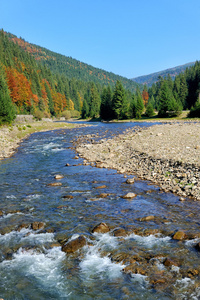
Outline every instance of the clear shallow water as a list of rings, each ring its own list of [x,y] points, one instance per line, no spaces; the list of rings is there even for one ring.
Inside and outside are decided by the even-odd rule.
[[[0,220],[0,297],[7,299],[200,299],[199,276],[188,277],[188,269],[198,269],[199,261],[199,254],[193,247],[200,239],[194,239],[184,242],[174,241],[171,237],[173,232],[179,229],[188,231],[192,233],[199,233],[199,216],[200,208],[199,203],[191,200],[181,203],[175,195],[160,192],[158,187],[147,182],[136,179],[134,185],[126,185],[124,176],[113,170],[101,169],[88,166],[78,165],[83,159],[74,160],[75,152],[70,148],[72,140],[82,135],[97,133],[105,138],[121,132],[132,126],[139,125],[132,123],[109,124],[99,123],[94,123],[92,127],[67,130],[60,130],[34,134],[28,139],[24,141],[16,154],[11,158],[0,161],[0,208],[4,213]],[[89,243],[76,255],[66,255],[56,243],[64,239],[73,239],[80,235],[84,235]],[[141,262],[137,262],[137,266],[144,268],[144,259],[146,264],[145,268],[152,269],[146,276],[132,271],[129,275],[122,271],[130,262],[115,259],[123,253],[131,257],[136,255],[142,257]],[[112,228],[111,232],[106,234],[91,234],[92,228],[100,222],[105,222]],[[177,257],[180,261],[180,267],[166,268],[158,257]],[[45,222],[45,230],[36,232],[29,228],[16,230],[22,224],[30,224],[35,221]],[[156,266],[156,272],[162,271],[161,278],[166,275],[168,285],[152,285],[152,277]],[[113,236],[113,230],[120,227],[129,231],[128,237],[122,238]],[[57,173],[65,176],[60,181],[62,186],[52,187],[47,184],[57,181],[53,178]],[[130,201],[120,197],[128,192],[135,192],[138,196]],[[149,215],[157,216],[154,221],[140,223],[138,219]],[[105,198],[96,198],[102,192],[110,194]],[[159,230],[159,234],[144,232],[151,229]],[[74,199],[64,199],[63,195],[72,195]],[[103,190],[95,188],[101,185],[107,185]],[[148,126],[144,122],[139,126]],[[71,165],[66,168],[66,162]],[[180,268],[186,272],[180,273]]]

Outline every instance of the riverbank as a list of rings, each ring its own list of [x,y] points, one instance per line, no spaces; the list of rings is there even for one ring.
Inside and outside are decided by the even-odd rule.
[[[118,135],[111,139],[105,140],[92,144],[84,143],[77,145],[76,149],[79,154],[93,165],[95,163],[97,167],[102,167],[115,169],[124,174],[134,174],[142,179],[149,180],[160,186],[163,191],[169,191],[181,196],[181,201],[186,197],[191,197],[200,201],[200,123],[175,123],[156,125],[144,129],[138,128],[136,130],[132,129],[127,130],[124,134]]]
[[[7,126],[1,126],[0,129],[0,160],[6,158],[7,158],[13,155],[20,144],[21,142],[31,134],[35,132],[39,132],[60,129],[72,128],[84,126],[85,125],[79,124],[81,125],[75,124],[61,122],[43,121],[36,121],[34,122],[33,122],[18,124]]]

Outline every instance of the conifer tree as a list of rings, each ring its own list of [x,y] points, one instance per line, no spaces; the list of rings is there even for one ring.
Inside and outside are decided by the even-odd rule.
[[[101,99],[100,114],[101,118],[105,120],[112,119],[113,115],[112,110],[112,92],[110,86],[110,84],[108,87],[104,87],[103,91],[102,92]]]
[[[112,105],[114,117],[117,119],[120,119],[122,111],[122,106],[124,101],[125,95],[124,89],[121,82],[118,80],[116,83],[113,96]]]
[[[81,115],[82,119],[85,119],[89,117],[89,107],[86,100],[84,98],[83,105]]]
[[[6,80],[5,81],[4,73],[0,65],[0,124],[5,123],[10,123],[14,120],[15,116],[15,112],[13,104],[9,94],[9,91]]]
[[[92,83],[90,99],[90,117],[95,118],[99,116],[100,104],[100,96],[97,89],[96,85],[93,83]]]
[[[137,88],[136,95],[136,118],[139,118],[137,119],[141,118],[141,116],[144,110],[144,105],[141,93],[139,89],[140,88]]]

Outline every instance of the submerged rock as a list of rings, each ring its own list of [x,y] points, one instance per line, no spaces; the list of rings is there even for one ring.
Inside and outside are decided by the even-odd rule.
[[[66,244],[62,246],[62,251],[69,254],[72,253],[73,253],[81,248],[86,245],[86,238],[83,236],[79,236],[79,237],[66,243]]]
[[[58,174],[53,177],[56,179],[60,179],[64,178],[64,176],[59,174]]]
[[[101,189],[106,188],[106,185],[103,185],[95,187],[97,189]]]
[[[136,181],[135,180],[134,178],[130,178],[126,180],[126,183],[128,184],[132,184]]]
[[[121,197],[123,198],[126,199],[132,199],[137,196],[135,193],[130,192],[125,195]]]
[[[45,224],[44,222],[34,222],[31,224],[31,228],[34,230],[39,230],[44,228]]]
[[[56,182],[52,183],[49,183],[48,186],[62,186],[62,183],[60,182]]]
[[[183,231],[178,231],[173,235],[173,239],[178,240],[185,240],[187,237],[186,233]]]
[[[102,222],[103,223],[101,223],[97,225],[93,228],[92,233],[96,233],[94,232],[101,233],[106,233],[110,231],[110,229],[107,224]]]
[[[117,237],[124,236],[128,235],[126,234],[128,233],[124,230],[126,229],[120,228],[118,228],[113,231],[113,235]]]
[[[102,193],[98,195],[97,198],[106,198],[109,194],[106,193]]]
[[[61,198],[68,199],[73,199],[73,196],[71,195],[66,195]]]
[[[155,219],[156,218],[152,215],[149,216],[137,219],[140,221],[151,221]]]

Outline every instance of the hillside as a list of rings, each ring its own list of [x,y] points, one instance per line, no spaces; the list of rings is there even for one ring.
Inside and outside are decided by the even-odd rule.
[[[112,86],[116,85],[117,79],[121,81],[125,89],[129,89],[131,92],[135,91],[138,84],[131,80],[119,75],[100,69],[79,61],[71,57],[65,56],[61,54],[56,53],[40,46],[27,42],[23,39],[16,36],[10,33],[7,33],[8,38],[20,46],[24,50],[29,53],[38,61],[47,66],[52,72],[60,74],[64,74],[66,76],[70,79],[74,78],[81,81],[98,83],[102,85],[106,85],[110,84]]]
[[[171,68],[161,71],[138,77],[131,79],[135,82],[139,84],[146,84],[149,88],[154,82],[155,84],[158,80],[158,77],[161,76],[161,77],[165,77],[169,74],[173,80],[176,76],[181,73],[185,71],[186,69],[187,68],[192,66],[196,63],[195,62],[191,62],[183,65],[172,68]]]

